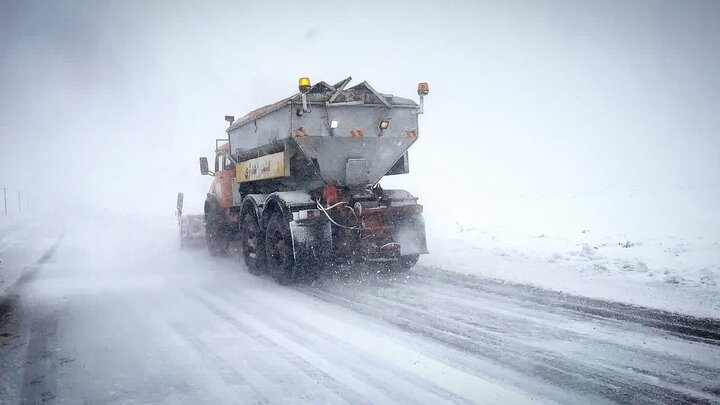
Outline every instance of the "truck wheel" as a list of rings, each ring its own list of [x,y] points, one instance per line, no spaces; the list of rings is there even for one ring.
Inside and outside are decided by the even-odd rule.
[[[264,272],[266,260],[265,243],[265,239],[256,216],[250,213],[246,213],[242,221],[241,231],[242,243],[242,253],[247,270],[254,275],[258,275]]]
[[[278,284],[285,285],[293,283],[297,277],[297,269],[295,265],[293,251],[292,242],[288,224],[284,219],[281,213],[277,212],[272,214],[266,230],[266,234],[265,245],[268,269],[271,275]]]
[[[208,248],[211,255],[216,256],[225,256],[228,252],[229,242],[226,238],[219,234],[211,234],[208,239]]]
[[[229,241],[227,237],[222,233],[218,224],[209,223],[206,229],[207,235],[207,242],[209,253],[213,256],[223,256],[227,254],[229,245]]]

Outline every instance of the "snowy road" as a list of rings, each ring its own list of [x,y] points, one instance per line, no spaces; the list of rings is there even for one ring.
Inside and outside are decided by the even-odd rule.
[[[658,403],[720,403],[720,320],[698,319],[476,278],[422,265],[405,275],[350,274],[351,269],[323,277],[314,284],[288,288],[275,285],[269,278],[251,276],[231,259],[212,259],[204,250],[178,252],[173,227],[123,218],[89,217],[71,221],[37,221],[0,232],[0,277],[4,277],[0,297],[0,403],[344,403]]]

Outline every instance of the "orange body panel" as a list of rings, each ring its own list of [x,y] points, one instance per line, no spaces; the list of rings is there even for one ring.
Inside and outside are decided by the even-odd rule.
[[[225,208],[229,208],[233,206],[232,188],[233,184],[233,178],[235,174],[235,170],[221,170],[216,173],[212,183],[210,193],[215,196],[220,207]]]
[[[234,167],[230,169],[225,168],[224,165],[226,157],[229,153],[229,143],[221,144],[216,151],[216,171],[209,193],[215,196],[218,202],[218,205],[223,208],[231,208],[233,205],[232,189],[234,181],[235,172]]]

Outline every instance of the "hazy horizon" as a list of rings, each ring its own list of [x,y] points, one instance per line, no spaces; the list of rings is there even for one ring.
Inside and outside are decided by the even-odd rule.
[[[440,201],[446,193],[482,194],[598,191],[608,189],[659,189],[684,187],[716,190],[720,185],[720,114],[720,51],[719,2],[502,2],[363,2],[358,4],[267,2],[228,3],[120,2],[1,2],[0,7],[1,100],[0,111],[0,183],[33,195],[45,205],[60,203],[101,207],[120,212],[172,213],[176,191],[185,191],[188,206],[199,208],[211,179],[199,176],[196,157],[211,155],[215,139],[225,136],[223,115],[240,115],[294,93],[298,76],[333,82],[351,75],[356,82],[367,80],[379,91],[416,99],[416,82],[430,82],[425,115],[420,118],[421,138],[411,149],[411,174],[385,182],[406,188],[427,202]]]

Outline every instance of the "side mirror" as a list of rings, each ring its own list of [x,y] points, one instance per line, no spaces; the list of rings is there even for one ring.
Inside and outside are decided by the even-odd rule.
[[[206,175],[210,174],[208,162],[207,157],[200,157],[199,159],[200,165],[200,169],[201,175]]]

